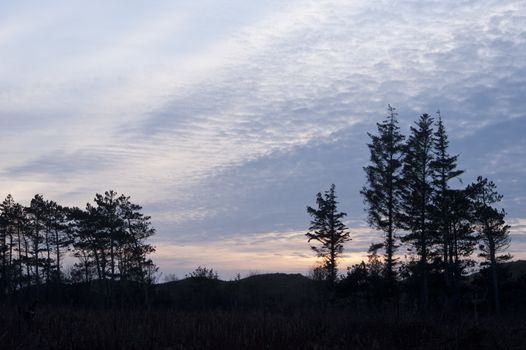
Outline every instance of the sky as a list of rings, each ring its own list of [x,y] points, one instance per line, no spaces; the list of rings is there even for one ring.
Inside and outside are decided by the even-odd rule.
[[[526,256],[526,4],[523,0],[435,1],[359,0],[175,1],[0,1],[0,197],[10,193],[26,206],[37,192],[64,205],[83,206],[96,195],[110,189],[130,196],[151,218],[157,232],[152,242],[158,249],[153,257],[163,274],[182,276],[200,265],[214,268],[223,277],[272,271],[305,273],[317,262],[304,237],[310,223],[305,207],[315,204],[315,195],[335,182],[341,210],[347,212],[352,241],[347,244],[342,268],[361,261],[370,243],[381,240],[381,234],[367,227],[360,190],[365,182],[363,168],[368,162],[367,136],[385,116],[388,103],[396,107],[404,134],[421,113],[441,112],[449,135],[451,152],[458,155],[464,185],[481,175],[493,180],[504,197],[502,204],[512,227],[511,251],[517,260]]]

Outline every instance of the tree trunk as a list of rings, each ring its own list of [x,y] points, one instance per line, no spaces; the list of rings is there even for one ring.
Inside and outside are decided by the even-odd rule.
[[[105,279],[105,276],[102,271],[103,269],[102,264],[100,260],[99,255],[96,248],[93,251],[95,258],[96,266],[99,280],[101,280]]]
[[[61,279],[61,273],[60,268],[61,270],[60,254],[60,246],[58,230],[56,228],[55,230],[55,234],[56,252],[56,256],[57,272],[56,270],[57,276],[57,281],[60,285]]]
[[[28,288],[30,288],[31,282],[30,275],[31,277],[30,271],[29,256],[29,242],[26,240],[28,239],[24,239],[25,252],[26,268],[26,272],[27,284]]]
[[[389,189],[389,197],[388,220],[388,226],[386,250],[386,274],[387,280],[390,285],[394,282],[393,263],[394,244],[393,239],[393,231],[394,227],[393,222],[393,189],[392,180],[391,178]]]
[[[48,282],[50,281],[51,269],[51,246],[49,238],[49,231],[46,230],[46,251],[47,255],[46,268],[46,282]]]
[[[493,289],[494,301],[495,311],[497,315],[500,315],[501,310],[498,280],[497,265],[495,249],[494,244],[493,242],[490,242],[490,251],[491,267],[492,279]]]
[[[21,238],[22,240],[21,234],[20,225],[21,224],[17,223],[17,227],[18,251],[18,269],[17,273],[18,273],[17,279],[18,277],[19,288],[22,288],[22,279],[23,275],[22,262],[22,257]]]
[[[35,274],[36,284],[39,285],[40,283],[39,265],[38,246],[38,241],[36,240],[34,240],[33,245],[34,252],[33,260],[34,258]]]
[[[427,253],[425,252],[427,248],[424,241],[424,246],[422,247],[423,253],[421,259],[421,268],[420,266],[421,272],[421,306],[422,310],[421,311],[424,316],[427,316],[428,312],[429,296],[428,280],[427,261]]]
[[[111,269],[111,279],[113,282],[115,275],[115,268],[114,249],[114,235],[113,228],[110,232],[110,251]]]

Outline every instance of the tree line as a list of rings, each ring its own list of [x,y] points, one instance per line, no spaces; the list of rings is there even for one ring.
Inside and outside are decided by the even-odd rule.
[[[106,281],[127,281],[150,282],[157,269],[148,255],[156,249],[145,241],[156,232],[150,223],[150,217],[143,214],[141,206],[131,202],[129,196],[119,195],[113,191],[108,191],[103,194],[96,194],[93,203],[87,203],[84,209],[62,206],[38,194],[34,196],[27,207],[16,202],[10,194],[0,205],[0,296],[11,294],[20,289],[45,284],[60,284],[64,282],[65,277],[74,282],[89,282],[94,279]],[[64,269],[64,260],[69,251],[76,261],[68,269]]]
[[[380,287],[387,297],[396,295],[401,281],[414,281],[418,290],[418,307],[424,315],[429,310],[430,278],[441,280],[440,286],[445,305],[458,305],[465,276],[477,266],[487,267],[490,274],[492,298],[495,312],[500,313],[499,276],[499,264],[512,258],[506,251],[510,243],[509,228],[505,221],[505,211],[498,206],[502,198],[493,182],[480,176],[471,184],[463,186],[460,177],[464,172],[457,165],[458,155],[450,155],[448,137],[440,112],[435,119],[428,114],[422,114],[410,129],[408,136],[403,135],[398,124],[396,109],[389,105],[387,118],[377,124],[377,133],[368,133],[370,161],[364,169],[367,181],[361,192],[366,208],[368,225],[383,233],[383,241],[371,245],[369,251],[370,271],[383,281]],[[334,184],[328,191],[317,195],[317,208],[308,207],[307,211],[312,217],[311,226],[307,236],[309,241],[317,241],[312,247],[323,260],[320,273],[333,285],[337,280],[337,259],[343,251],[343,244],[350,240],[349,230],[342,221],[346,214],[338,211]],[[365,263],[348,271],[347,278],[352,279],[364,271]],[[408,259],[401,264],[400,255],[407,255]],[[381,258],[377,251],[383,251]]]
[[[377,124],[376,133],[369,133],[370,163],[365,167],[366,183],[362,190],[369,226],[382,233],[382,241],[370,245],[368,262],[351,267],[343,277],[338,274],[338,264],[346,243],[351,240],[351,234],[344,221],[346,213],[339,211],[335,185],[316,196],[316,206],[306,208],[312,218],[307,237],[312,249],[322,260],[322,265],[313,272],[314,279],[326,280],[333,290],[340,289],[347,295],[365,292],[384,302],[399,303],[405,287],[405,297],[414,296],[422,313],[427,315],[431,299],[435,303],[438,290],[443,305],[454,308],[460,305],[470,272],[480,265],[490,283],[493,306],[496,313],[500,313],[500,263],[512,258],[506,251],[509,245],[509,226],[505,221],[505,211],[498,206],[502,198],[493,182],[482,176],[466,186],[459,180],[464,171],[457,166],[458,156],[450,154],[448,136],[440,114],[435,118],[427,114],[422,114],[410,129],[408,135],[403,135],[399,127],[395,108],[388,106],[387,118]],[[0,298],[39,286],[62,285],[66,282],[81,284],[93,281],[116,282],[126,281],[152,284],[158,269],[148,256],[156,250],[147,240],[155,233],[149,217],[143,214],[141,206],[131,202],[130,197],[108,190],[103,194],[96,194],[94,200],[83,208],[62,206],[37,193],[27,206],[17,203],[10,194],[0,205]],[[194,273],[186,276],[191,279],[217,279],[217,272],[199,267]]]

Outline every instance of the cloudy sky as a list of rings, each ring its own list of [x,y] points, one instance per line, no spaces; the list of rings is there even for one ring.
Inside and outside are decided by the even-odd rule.
[[[306,272],[315,262],[304,237],[309,221],[304,207],[314,204],[315,194],[336,183],[341,209],[347,212],[353,240],[348,246],[344,266],[360,261],[368,245],[381,237],[366,226],[360,189],[364,183],[363,166],[367,165],[366,131],[375,131],[375,123],[385,117],[388,102],[397,108],[404,132],[420,113],[441,111],[450,135],[452,152],[459,152],[464,184],[481,174],[497,182],[513,233],[512,254],[526,259],[526,3],[522,0],[437,1],[297,0],[132,1],[0,1],[0,196],[10,193],[25,205],[36,192],[63,204],[82,206],[98,192],[113,189],[142,205],[157,229],[155,260],[164,272],[181,276],[198,265],[216,268],[225,278],[236,272],[263,271]]]

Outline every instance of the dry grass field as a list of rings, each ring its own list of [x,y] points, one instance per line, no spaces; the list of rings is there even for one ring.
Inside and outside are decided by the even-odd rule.
[[[359,317],[343,310],[308,311],[289,314],[264,312],[217,311],[200,311],[184,312],[158,309],[148,310],[85,310],[54,307],[38,309],[31,320],[14,308],[3,308],[0,317],[0,342],[2,349],[98,349],[269,349],[463,349],[525,349],[526,323],[508,321],[480,320],[476,322],[469,320],[447,323],[436,320],[426,322],[408,319],[383,318],[379,316]]]

